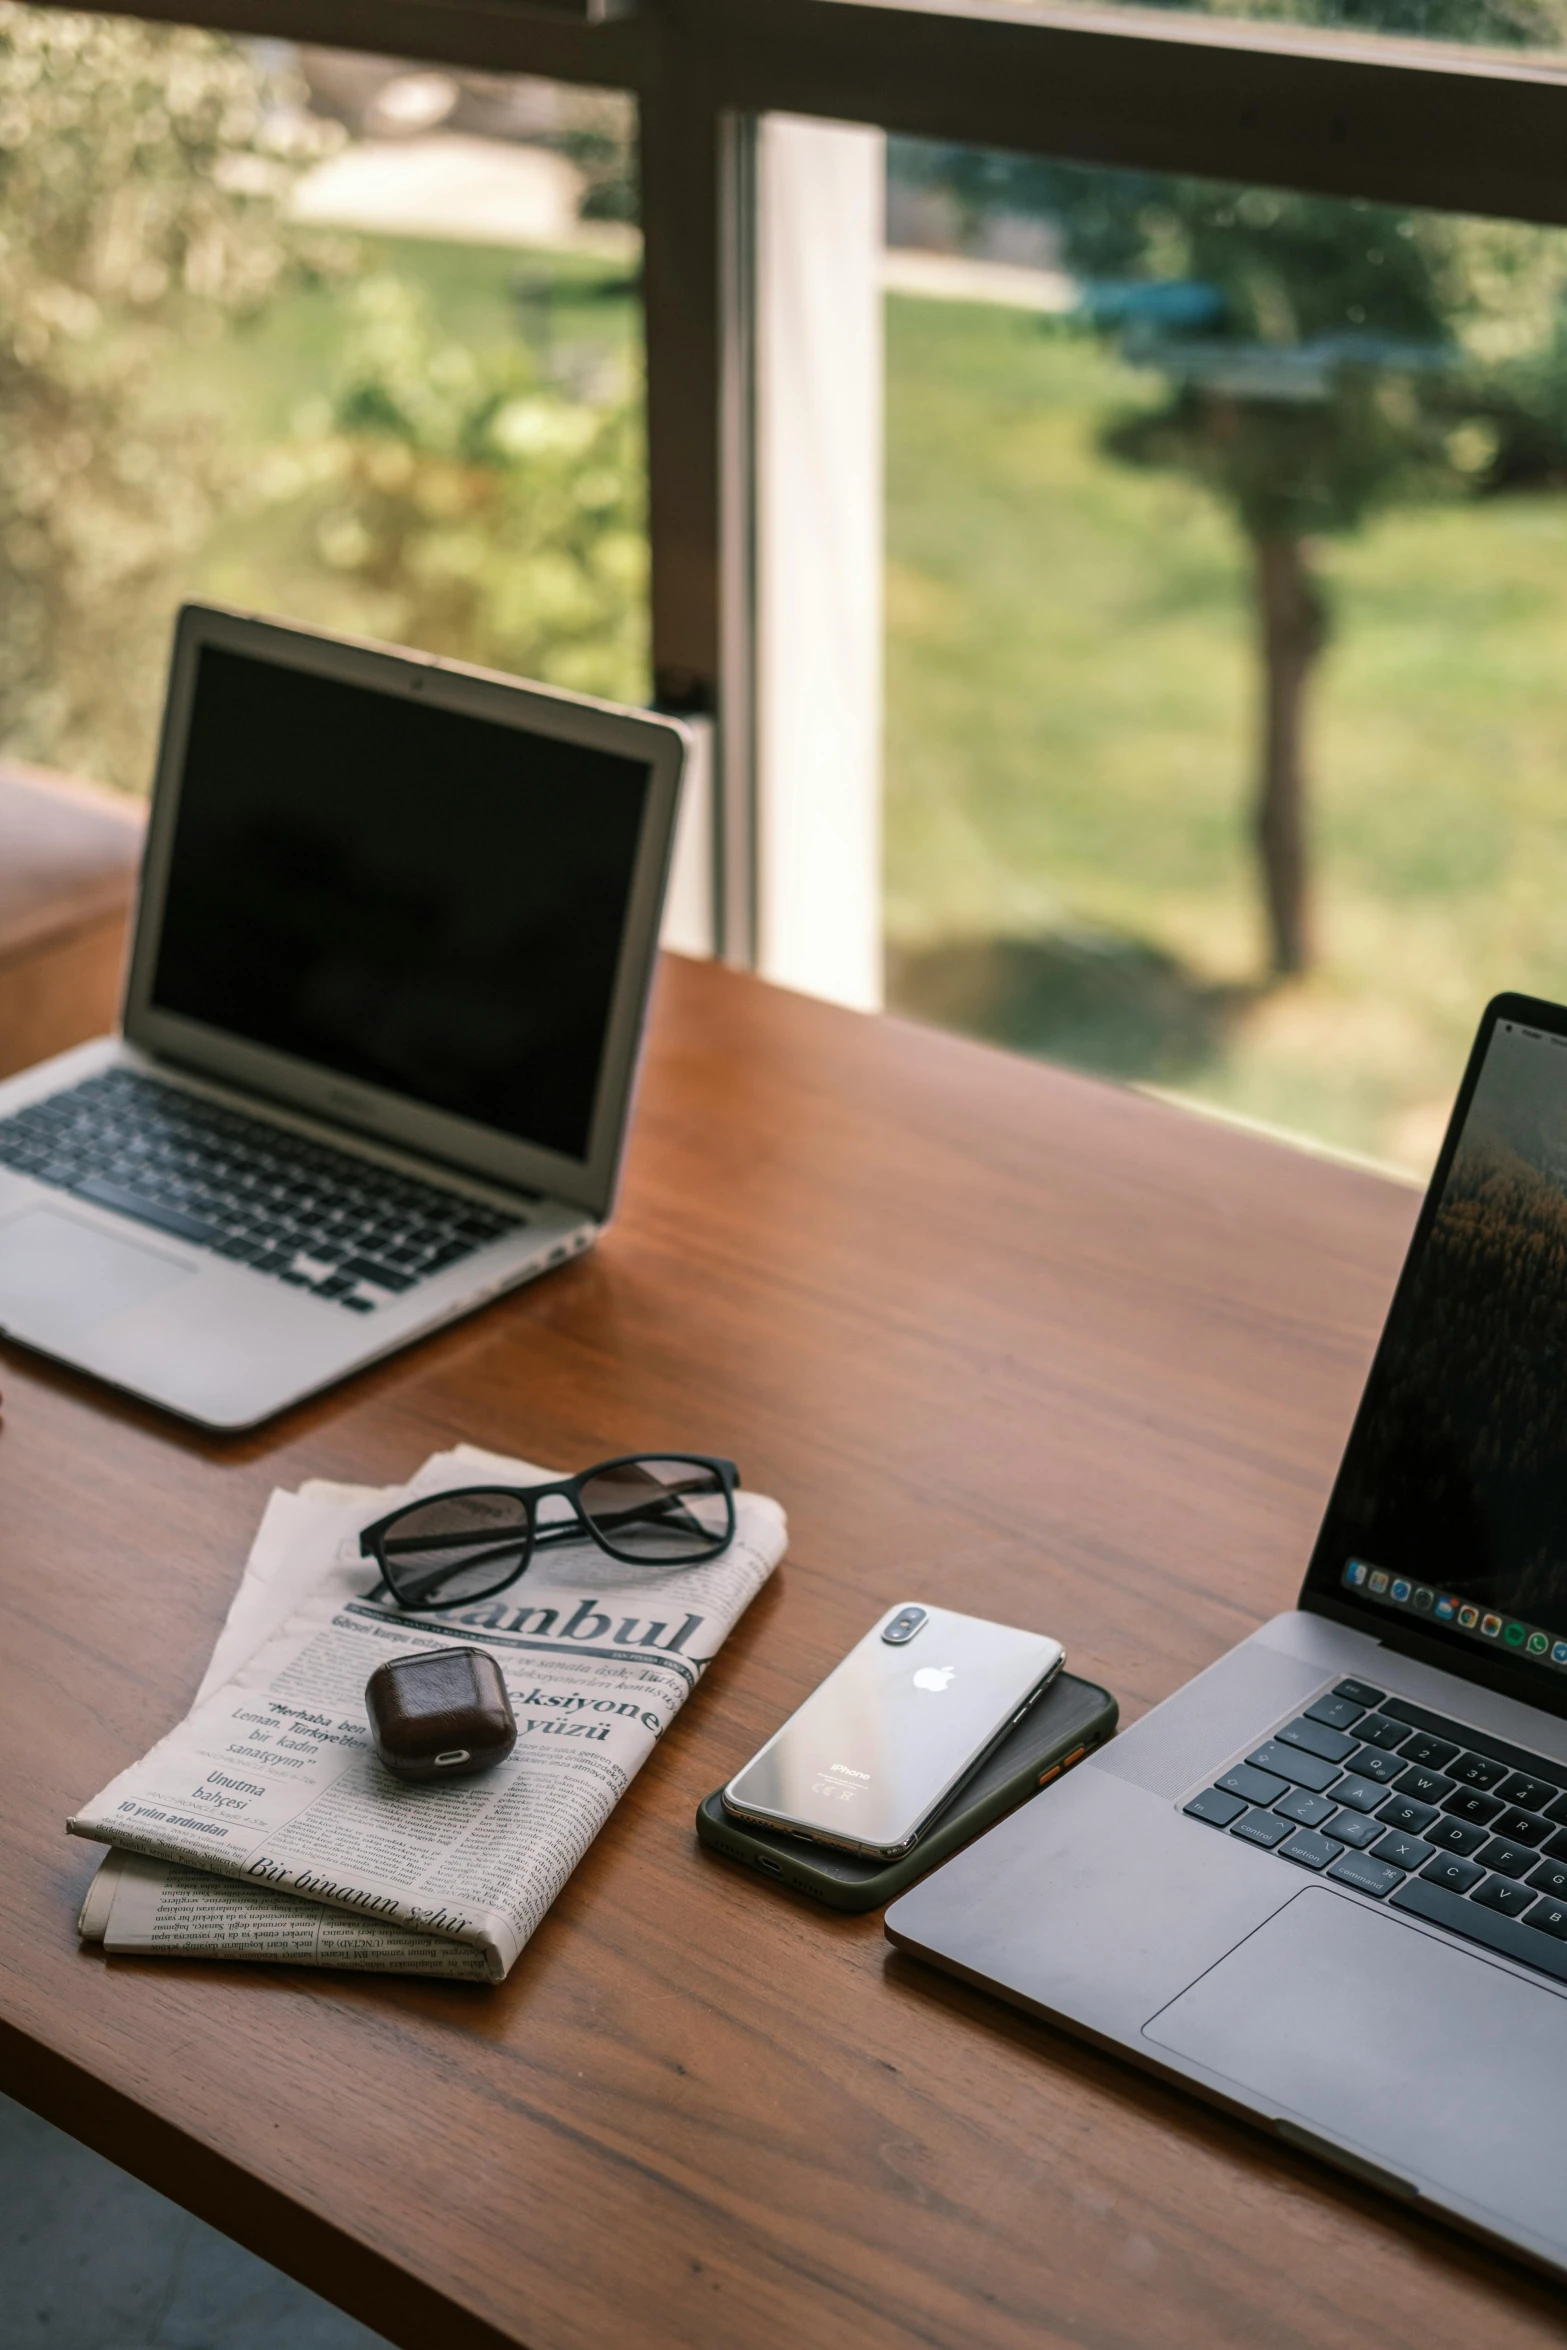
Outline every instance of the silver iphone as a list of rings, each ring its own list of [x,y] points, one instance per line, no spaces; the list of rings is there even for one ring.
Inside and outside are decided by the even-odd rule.
[[[911,1848],[923,1828],[1048,1685],[1064,1663],[1064,1650],[1051,1638],[936,1608],[907,1602],[893,1609],[867,1634],[722,1792],[727,1810],[762,1825],[878,1857],[896,1857]]]

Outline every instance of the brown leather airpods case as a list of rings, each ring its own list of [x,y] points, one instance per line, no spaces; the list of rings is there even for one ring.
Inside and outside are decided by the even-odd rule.
[[[483,1770],[505,1759],[516,1745],[517,1729],[502,1675],[492,1656],[481,1650],[454,1646],[386,1661],[370,1677],[364,1693],[375,1750],[385,1769],[403,1781],[425,1782],[454,1778]]]

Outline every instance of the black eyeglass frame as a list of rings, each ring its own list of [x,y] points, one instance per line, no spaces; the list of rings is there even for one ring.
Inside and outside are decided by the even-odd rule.
[[[603,1460],[567,1479],[516,1488],[490,1484],[450,1488],[407,1503],[360,1531],[360,1555],[373,1559],[395,1604],[411,1612],[434,1612],[476,1604],[509,1587],[527,1572],[539,1548],[586,1538],[618,1562],[643,1568],[652,1563],[647,1553],[620,1549],[602,1533],[581,1504],[581,1491],[596,1479],[621,1469],[655,1461],[685,1465],[715,1475],[726,1504],[726,1530],[686,1557],[669,1557],[657,1562],[672,1569],[699,1564],[721,1555],[734,1539],[736,1528],[735,1492],[741,1481],[735,1462],[716,1457],[676,1452],[649,1451]],[[522,1544],[520,1561],[492,1584],[446,1600],[405,1599],[399,1592],[387,1559],[387,1539],[397,1524],[438,1501],[493,1494],[525,1505],[525,1526],[504,1536],[508,1554]],[[572,1519],[538,1530],[537,1503],[555,1496],[566,1498],[573,1512]],[[471,1539],[475,1548],[497,1543],[496,1529],[476,1529]],[[461,1533],[430,1538],[450,1547],[462,1547]]]

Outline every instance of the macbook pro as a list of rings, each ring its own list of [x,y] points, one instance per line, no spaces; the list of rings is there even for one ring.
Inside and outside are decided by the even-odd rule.
[[[1556,2270],[1567,2270],[1564,2091],[1567,2074],[1567,1008],[1509,995],[1487,1009],[1298,1603],[895,1904],[885,1922],[895,1944],[1198,2090],[1408,2203],[1433,2209]]]

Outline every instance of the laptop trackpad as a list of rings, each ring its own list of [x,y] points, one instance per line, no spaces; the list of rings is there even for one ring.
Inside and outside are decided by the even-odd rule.
[[[1561,2245],[1566,2228],[1559,2163],[1563,2079],[1567,2079],[1567,1998],[1509,1973],[1503,1967],[1318,1886],[1295,1897],[1144,2026],[1144,2037],[1240,2084],[1271,2116],[1300,2121],[1404,2180],[1424,2180],[1550,2244]]]
[[[74,1217],[44,1208],[28,1211],[0,1227],[0,1329],[47,1348],[63,1344],[188,1277],[191,1268],[168,1255],[111,1234]]]

